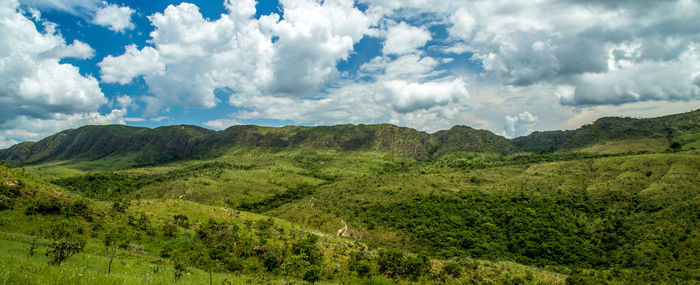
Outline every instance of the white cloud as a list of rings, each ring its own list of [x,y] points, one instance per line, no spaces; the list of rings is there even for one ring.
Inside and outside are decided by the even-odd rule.
[[[89,58],[95,52],[90,46],[77,40],[68,46],[60,34],[55,31],[55,24],[41,20],[39,13],[33,13],[33,17],[44,27],[45,32],[39,32],[33,22],[18,11],[18,1],[0,1],[0,68],[0,143],[4,146],[23,140],[35,140],[66,128],[78,126],[82,124],[123,123],[122,117],[126,111],[121,109],[116,109],[104,115],[95,111],[107,102],[95,78],[81,75],[77,67],[66,63],[60,63],[61,59],[66,57]]]
[[[387,89],[394,97],[394,109],[399,112],[404,113],[412,112],[421,109],[428,110],[436,106],[444,106],[450,103],[457,102],[461,100],[469,98],[469,94],[462,79],[454,79],[453,81],[447,82],[443,82],[411,83],[399,80],[394,80],[383,83]]]
[[[273,61],[273,79],[265,89],[272,93],[296,96],[309,96],[324,84],[337,76],[336,63],[342,59],[347,59],[355,43],[359,42],[363,35],[369,32],[370,20],[364,14],[354,7],[354,1],[346,0],[338,0],[324,1],[321,5],[318,1],[300,0],[286,0],[281,2],[284,9],[284,19],[269,27],[273,34],[279,38],[274,45],[275,51]]]
[[[62,58],[58,55],[83,57],[92,53],[92,49],[85,44],[77,41],[70,45],[66,45],[65,40],[55,32],[51,23],[45,23],[46,33],[40,33],[36,28],[33,22],[26,18],[16,10],[18,5],[16,1],[7,1],[0,4],[0,36],[0,104],[0,124],[17,116],[45,117],[53,113],[62,113],[67,114],[93,111],[107,102],[95,78],[81,75],[77,67],[72,65],[58,62]]]
[[[346,59],[353,47],[368,30],[370,23],[366,16],[353,6],[353,0],[334,0],[321,3],[309,0],[289,1],[281,1],[284,11],[284,20],[275,14],[254,19],[255,1],[225,2],[228,11],[219,20],[211,21],[203,18],[196,5],[185,3],[175,6],[168,6],[163,13],[157,13],[148,17],[155,28],[151,35],[151,45],[140,50],[133,46],[126,48],[126,53],[116,57],[108,56],[100,63],[102,79],[107,82],[129,83],[134,77],[143,76],[153,96],[142,99],[147,102],[146,115],[156,115],[164,106],[177,105],[190,107],[211,108],[220,102],[213,94],[216,89],[227,88],[235,93],[256,96],[263,94],[273,94],[277,96],[311,96],[328,82],[337,77],[336,65],[339,60]],[[229,103],[238,104],[232,98]]]
[[[472,36],[477,24],[476,19],[473,18],[465,7],[461,7],[454,14],[450,15],[449,19],[452,25],[449,29],[449,33],[454,35],[458,35],[461,37],[468,38],[472,37]]]
[[[122,109],[126,109],[134,104],[134,100],[129,96],[124,95],[122,96],[117,96],[115,102],[116,100],[116,106],[117,106]]]
[[[55,113],[45,118],[34,118],[26,116],[19,116],[0,124],[0,149],[6,148],[20,141],[36,141],[62,130],[79,127],[85,125],[124,124],[125,124],[124,116],[127,114],[125,110],[114,109],[109,113],[104,115],[97,112],[70,114]]]
[[[122,33],[135,27],[131,20],[131,15],[136,11],[126,6],[121,7],[115,4],[111,4],[97,9],[94,17],[92,21],[95,24],[106,27],[113,31]]]
[[[451,36],[462,41],[452,52],[473,52],[473,58],[482,62],[486,76],[494,84],[507,84],[519,86],[538,84],[543,82],[571,85],[576,88],[576,97],[563,99],[561,103],[577,105],[618,104],[628,102],[650,100],[688,100],[699,96],[697,90],[691,87],[692,72],[688,70],[698,66],[697,46],[700,27],[683,25],[700,16],[700,4],[696,1],[664,1],[637,3],[633,1],[609,5],[577,1],[569,2],[543,0],[534,2],[518,1],[473,1],[454,11],[449,18],[452,25],[448,30]],[[660,75],[673,81],[651,79]],[[691,68],[682,68],[680,61]]]
[[[125,48],[125,54],[115,57],[108,55],[97,65],[100,66],[102,75],[101,78],[103,82],[112,83],[128,84],[136,77],[142,74],[153,74],[162,75],[165,71],[165,64],[160,59],[159,52],[155,49],[151,47],[145,47],[140,50],[134,45],[130,45]]]
[[[515,137],[529,134],[534,126],[540,119],[527,111],[523,111],[523,112],[517,115],[513,116],[505,116],[505,126],[504,130],[506,135],[509,137]]]
[[[398,24],[389,28],[383,48],[383,53],[387,55],[390,54],[395,54],[399,55],[403,54],[416,52],[420,48],[424,46],[428,41],[432,39],[430,32],[427,29],[419,27],[414,27],[409,25],[404,22]]]
[[[95,52],[94,49],[87,44],[78,40],[74,40],[73,43],[67,46],[63,45],[56,47],[53,51],[53,55],[59,58],[72,57],[72,58],[85,59],[92,58]]]
[[[239,121],[235,119],[218,119],[214,120],[211,120],[203,123],[203,126],[204,125],[217,130],[222,130],[235,125],[241,125],[243,124]]]
[[[80,16],[86,16],[93,13],[102,2],[102,0],[20,0],[19,2],[30,7],[33,7],[41,9],[45,9],[61,11],[69,13],[73,15]],[[17,1],[15,0],[9,0],[12,1]]]

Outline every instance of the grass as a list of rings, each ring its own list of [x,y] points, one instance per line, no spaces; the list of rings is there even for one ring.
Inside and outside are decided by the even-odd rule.
[[[621,153],[644,152],[649,152],[653,153],[658,152],[662,152],[668,149],[670,144],[666,138],[659,138],[657,139],[634,139],[610,141],[578,149],[576,151],[601,154],[616,154]]]
[[[134,200],[128,203],[128,207],[122,216],[110,210],[112,202],[89,202],[90,213],[101,218],[93,222],[67,213],[26,215],[25,207],[36,199],[46,199],[50,197],[61,197],[58,202],[68,205],[83,198],[65,192],[60,188],[53,186],[20,171],[0,167],[1,181],[21,181],[22,196],[31,198],[18,198],[13,208],[0,211],[0,284],[172,284],[174,280],[173,262],[159,255],[162,250],[180,239],[195,236],[195,230],[211,219],[221,222],[238,225],[251,235],[257,235],[256,224],[268,220],[269,216],[233,210],[229,208],[202,204],[181,199],[168,199]],[[330,233],[309,228],[284,220],[274,219],[274,227],[287,234],[269,239],[268,244],[281,244],[287,239],[306,233],[312,233],[320,237],[318,245],[323,255],[324,281],[318,284],[353,284],[432,283],[429,275],[413,281],[402,279],[393,280],[380,275],[364,278],[345,273],[331,273],[338,264],[345,268],[350,252],[367,247],[362,243]],[[566,276],[535,268],[512,263],[495,263],[484,260],[469,261],[477,265],[464,273],[461,279],[451,280],[457,283],[469,280],[498,283],[509,280],[531,280],[550,283],[561,283]],[[49,241],[39,237],[42,231],[63,220],[82,230],[88,241],[84,251],[67,259],[60,267],[49,266],[44,255]],[[130,224],[128,217],[137,217],[143,213],[148,217],[153,233],[136,233],[141,237],[131,242],[144,246],[145,254],[119,249],[111,274],[107,275],[106,270],[109,259],[100,239],[106,229],[114,226]],[[282,284],[285,278],[278,275],[256,271],[246,271],[238,274],[215,272],[213,277],[216,284],[267,284]],[[177,214],[189,217],[191,228],[177,230],[179,238],[169,241],[159,229]],[[207,284],[209,273],[192,266],[188,266],[187,272],[178,283],[187,284]],[[39,246],[34,255],[29,255],[30,243],[35,239],[39,240]],[[439,268],[444,260],[432,259],[432,263]],[[292,278],[288,280],[297,283],[298,279]]]
[[[195,268],[189,268],[187,273],[178,281],[174,281],[174,270],[171,264],[156,264],[152,262],[160,258],[150,255],[140,255],[120,250],[119,255],[113,262],[111,275],[106,273],[109,259],[104,253],[104,249],[96,243],[89,243],[85,251],[66,260],[60,267],[47,265],[47,258],[42,255],[44,248],[40,247],[33,256],[28,255],[28,251],[32,237],[26,235],[3,232],[0,235],[0,250],[3,254],[0,260],[0,284],[209,284],[209,273]],[[258,283],[264,282],[254,276],[235,276],[231,274],[213,273],[213,284],[241,284],[253,282]]]
[[[548,283],[563,282],[567,275],[619,282],[634,280],[638,282],[676,278],[691,280],[700,276],[697,259],[698,221],[693,211],[698,209],[700,152],[644,154],[626,154],[625,143],[615,142],[595,150],[601,153],[624,153],[604,156],[561,153],[538,155],[531,154],[499,155],[464,153],[423,161],[371,151],[353,151],[294,149],[279,150],[244,147],[232,149],[219,158],[172,163],[159,166],[122,169],[115,172],[163,178],[116,199],[132,200],[126,214],[134,216],[145,212],[159,229],[174,214],[185,214],[197,225],[211,218],[245,226],[245,220],[257,221],[276,216],[275,223],[288,230],[299,229],[322,236],[323,251],[329,258],[324,269],[348,262],[348,246],[354,251],[359,243],[374,248],[388,248],[429,254],[437,264],[453,256],[461,258],[482,258],[476,269],[464,272],[463,282],[526,282],[530,279]],[[509,239],[528,232],[529,227],[545,226],[540,232],[566,230],[569,224],[582,235],[576,243],[591,243],[595,249],[605,248],[597,243],[620,239],[604,250],[606,265],[555,263],[522,258]],[[234,209],[242,204],[266,201],[300,185],[313,186],[313,191],[256,214]],[[37,230],[49,222],[26,216],[20,211],[0,218],[0,230],[10,232],[13,225],[28,225],[27,231]],[[30,174],[47,172],[53,177],[76,177],[84,166],[65,163],[28,167]],[[494,233],[477,236],[486,248],[475,255],[459,247],[463,233]],[[330,282],[382,282],[381,276],[366,280],[351,276],[329,278]],[[482,214],[484,223],[469,224],[470,216],[462,208],[472,206]],[[506,215],[523,220],[527,228],[519,230],[497,218]],[[551,236],[531,236],[532,250],[551,241]],[[447,227],[437,237],[445,240],[434,244],[426,243],[435,228]],[[351,239],[334,237],[344,222],[348,224]],[[430,208],[446,208],[445,217],[432,221]],[[626,141],[636,150],[652,141]],[[151,246],[156,249],[165,245],[156,239]],[[27,178],[38,184],[45,185],[41,179]],[[100,207],[109,208],[112,201],[105,201]],[[528,221],[528,212],[540,218]],[[521,200],[533,203],[528,207],[521,206]],[[428,221],[438,224],[417,228]],[[441,204],[429,204],[441,199],[448,202]],[[108,159],[94,164],[110,165]],[[66,191],[60,188],[46,185],[55,191]],[[487,200],[475,203],[470,197]],[[384,212],[369,212],[378,209],[392,209]]]

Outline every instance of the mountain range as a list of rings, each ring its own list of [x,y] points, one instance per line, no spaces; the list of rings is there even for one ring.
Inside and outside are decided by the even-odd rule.
[[[619,142],[627,147],[622,152],[649,151],[654,152],[666,149],[690,149],[698,147],[696,133],[700,131],[700,110],[691,112],[654,118],[641,119],[614,117],[605,117],[575,130],[534,132],[526,136],[508,139],[486,130],[480,130],[465,126],[457,126],[431,134],[413,129],[386,124],[370,125],[344,125],[309,127],[300,126],[270,127],[247,125],[238,125],[219,131],[188,125],[166,126],[153,129],[120,125],[85,126],[63,131],[36,142],[24,142],[0,151],[0,160],[13,164],[33,164],[70,159],[93,160],[112,155],[135,155],[137,165],[151,165],[186,159],[215,157],[230,147],[247,146],[277,149],[335,149],[349,151],[375,151],[424,160],[456,152],[479,152],[505,154],[524,152],[547,153],[552,152],[581,150],[602,144]]]

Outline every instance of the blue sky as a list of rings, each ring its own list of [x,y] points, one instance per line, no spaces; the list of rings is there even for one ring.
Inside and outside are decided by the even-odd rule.
[[[664,1],[499,0],[495,1],[302,0],[256,1],[251,0],[195,1],[8,0],[0,4],[0,95],[0,149],[25,140],[38,140],[55,132],[88,124],[121,124],[152,127],[177,124],[192,124],[220,130],[235,124],[286,125],[327,125],[349,123],[390,123],[431,132],[457,125],[468,125],[513,138],[536,130],[573,129],[603,116],[649,117],[693,110],[700,107],[700,23],[700,3],[690,0]]]

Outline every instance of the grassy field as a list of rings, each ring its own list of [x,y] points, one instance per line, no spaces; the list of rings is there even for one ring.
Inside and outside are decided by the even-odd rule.
[[[670,144],[667,138],[660,138],[658,139],[635,139],[611,141],[579,149],[576,151],[603,154],[616,154],[621,153],[644,152],[656,153],[657,152],[662,152],[670,148]]]
[[[296,149],[234,148],[215,159],[185,161],[155,166],[126,168],[109,157],[97,161],[53,163],[6,171],[5,181],[26,180],[30,190],[65,198],[60,203],[72,204],[86,197],[100,215],[106,215],[109,225],[129,224],[151,257],[136,257],[127,264],[142,264],[141,272],[147,272],[153,258],[172,261],[178,254],[189,256],[190,279],[202,275],[202,263],[195,258],[201,242],[196,230],[206,226],[209,219],[243,229],[241,239],[248,240],[250,248],[269,248],[258,257],[241,252],[241,272],[233,275],[223,262],[216,266],[219,280],[237,276],[264,283],[270,280],[284,280],[283,266],[267,271],[263,269],[265,254],[280,252],[289,260],[294,242],[304,240],[305,233],[321,237],[316,246],[325,258],[314,266],[319,269],[321,279],[331,283],[402,282],[425,282],[445,275],[444,264],[458,264],[459,277],[445,278],[445,282],[492,282],[559,283],[568,278],[571,282],[655,283],[669,280],[690,281],[700,278],[700,218],[695,214],[700,207],[700,152],[694,151],[641,154],[627,154],[627,144],[637,150],[643,145],[653,146],[653,140],[608,143],[590,148],[588,153],[514,154],[456,153],[429,160],[420,160],[371,151],[356,151]],[[20,200],[20,207],[2,212],[0,229],[6,233],[38,235],[39,231],[63,219],[75,222],[76,218],[66,214],[28,215],[25,207],[31,207],[31,200]],[[424,256],[429,261],[420,276],[396,275],[393,270],[379,265],[395,251],[400,252],[398,262],[418,262]],[[163,235],[174,214],[188,216],[192,227],[177,230],[174,238]],[[271,233],[258,230],[255,225],[264,225],[267,217],[275,217]],[[90,230],[92,222],[77,218],[89,230],[85,234],[101,236],[105,229]],[[119,203],[129,205],[123,214],[114,214],[108,209]],[[36,257],[14,257],[24,263],[47,263]],[[357,264],[364,264],[371,277],[362,278]],[[141,216],[147,217],[149,227],[137,226]],[[352,253],[366,252],[367,259],[356,259]],[[93,269],[69,266],[75,273]],[[92,237],[93,247],[99,248],[99,238]],[[25,224],[21,233],[12,229]],[[300,281],[304,274],[289,277]]]
[[[264,260],[256,248],[285,249],[291,251],[286,259],[294,260],[294,245],[306,240],[309,235],[319,238],[313,245],[322,258],[311,267],[320,268],[321,284],[361,284],[432,283],[438,280],[449,283],[478,282],[514,282],[563,283],[566,275],[506,261],[428,259],[423,273],[412,277],[382,274],[381,256],[385,249],[369,247],[360,241],[278,219],[271,219],[267,216],[179,199],[142,199],[127,201],[122,211],[115,208],[118,203],[94,201],[69,193],[21,171],[0,167],[4,197],[13,197],[11,203],[0,212],[0,284],[163,284],[167,283],[202,284],[209,282],[209,272],[193,258],[200,251],[201,233],[214,223],[242,229],[237,239],[242,244],[250,242],[248,249],[250,255],[240,261],[243,266],[240,271],[232,272],[223,267],[213,266],[213,284],[280,284],[301,283],[305,266],[298,269],[302,272],[284,273],[285,260],[279,270],[264,270]],[[52,240],[46,236],[51,226],[63,223],[86,240],[84,251],[68,258],[61,266],[48,266],[48,257],[44,254],[52,245]],[[104,243],[105,236],[120,228],[119,240],[128,241],[129,246],[118,247],[110,275],[106,273],[110,255]],[[368,265],[368,275],[360,276],[350,269],[354,253],[363,253],[368,258],[361,262]],[[176,215],[187,216],[188,226],[175,228],[174,233],[168,233],[166,227]],[[186,263],[182,277],[175,282],[175,263]],[[447,263],[460,273],[445,276],[442,269]],[[410,259],[411,253],[398,253]],[[167,173],[167,170],[152,173]],[[34,246],[34,255],[29,253]]]

